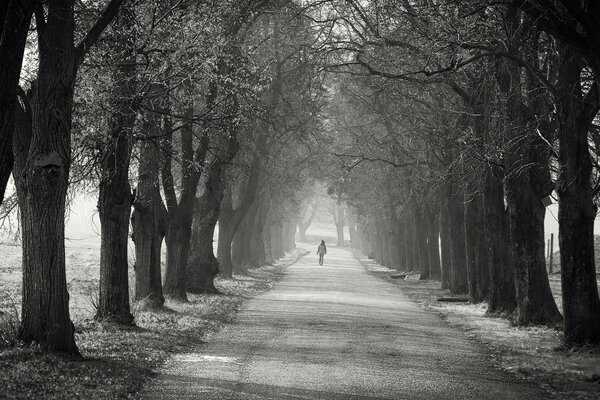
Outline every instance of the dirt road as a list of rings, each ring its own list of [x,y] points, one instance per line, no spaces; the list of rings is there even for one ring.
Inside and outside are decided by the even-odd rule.
[[[422,310],[404,296],[398,287],[369,275],[348,250],[330,248],[323,267],[318,266],[317,256],[313,252],[291,266],[287,275],[271,290],[247,302],[235,324],[230,325],[195,353],[178,355],[169,361],[140,396],[149,399],[446,399],[548,399],[548,394],[494,367],[490,356],[466,338],[463,332],[451,328],[436,315]]]

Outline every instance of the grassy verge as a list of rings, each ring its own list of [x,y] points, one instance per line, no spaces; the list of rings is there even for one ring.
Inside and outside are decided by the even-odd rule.
[[[283,274],[287,266],[296,261],[303,251],[294,251],[273,265],[250,271],[250,277],[236,277],[231,280],[217,279],[216,286],[223,291],[223,295],[192,295],[188,304],[167,302],[165,310],[159,312],[135,311],[136,327],[126,328],[97,323],[85,317],[76,322],[76,340],[85,360],[73,360],[41,352],[34,348],[22,348],[15,346],[0,347],[0,399],[107,399],[132,398],[155,368],[171,355],[180,352],[186,352],[200,345],[225,324],[231,322],[245,299],[270,288]]]
[[[450,295],[447,291],[441,290],[440,282],[434,281],[403,280],[390,278],[390,270],[357,253],[356,256],[369,272],[398,286],[404,294],[424,308],[437,313],[452,326],[460,329],[472,340],[485,347],[492,353],[496,362],[499,367],[512,372],[522,378],[539,384],[562,399],[600,399],[600,352],[596,349],[584,349],[577,351],[562,351],[562,335],[560,331],[542,327],[515,327],[509,319],[489,317],[485,315],[487,304],[474,305],[436,302],[438,297]]]

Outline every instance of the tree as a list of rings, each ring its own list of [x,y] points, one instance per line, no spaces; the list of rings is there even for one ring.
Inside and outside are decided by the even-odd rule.
[[[23,291],[22,322],[19,335],[25,343],[37,342],[46,350],[78,354],[78,350],[74,340],[74,329],[69,316],[65,269],[64,236],[65,198],[67,192],[71,153],[70,145],[74,87],[77,71],[89,49],[93,46],[102,32],[115,16],[123,0],[112,0],[78,45],[74,46],[75,21],[73,0],[52,0],[47,2],[47,16],[40,11],[36,15],[39,56],[39,68],[25,107],[24,120],[18,134],[19,142],[15,144],[15,168],[13,174],[16,184],[21,216],[23,259]]]
[[[101,174],[99,188],[98,208],[101,226],[100,288],[96,318],[100,320],[108,320],[128,325],[133,323],[133,316],[130,311],[129,298],[128,257],[129,218],[131,213],[132,195],[129,183],[129,167],[136,114],[134,98],[136,92],[135,15],[131,7],[123,7],[116,18],[113,37],[114,61],[115,67],[111,100],[111,111],[108,124],[107,144],[102,151],[100,164]]]

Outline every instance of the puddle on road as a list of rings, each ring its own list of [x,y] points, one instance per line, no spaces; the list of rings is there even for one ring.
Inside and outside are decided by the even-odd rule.
[[[183,354],[177,355],[173,358],[177,361],[186,362],[213,362],[230,363],[234,363],[238,360],[234,357],[215,356],[209,355],[203,355],[195,353],[191,353],[189,354]]]

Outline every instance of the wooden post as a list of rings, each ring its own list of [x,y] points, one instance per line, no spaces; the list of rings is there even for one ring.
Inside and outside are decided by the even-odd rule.
[[[552,274],[553,272],[553,243],[554,235],[555,234],[551,233],[550,245],[549,250],[550,250],[549,263],[550,261],[549,269],[549,273]]]

